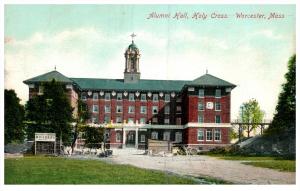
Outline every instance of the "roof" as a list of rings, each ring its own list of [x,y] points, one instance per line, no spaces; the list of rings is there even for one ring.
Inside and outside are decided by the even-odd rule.
[[[221,79],[209,74],[206,74],[186,84],[189,85],[206,86],[218,86],[231,87],[235,87],[237,86],[231,83]]]
[[[80,89],[103,90],[134,90],[144,91],[142,90],[149,91],[181,91],[183,87],[191,85],[196,86],[204,86],[235,87],[235,85],[226,81],[216,77],[209,74],[206,74],[192,81],[176,80],[158,80],[142,79],[135,83],[124,83],[124,79],[109,79],[87,78],[69,78],[65,76],[57,71],[52,71],[47,73],[46,73],[24,81],[25,85],[26,84],[41,82],[48,82],[54,79],[59,82],[76,84]]]
[[[53,80],[54,78],[57,81],[65,83],[72,83],[74,82],[67,77],[55,70],[32,78],[25,80],[24,83],[26,84],[40,82],[48,82]]]
[[[114,90],[112,89],[125,90],[134,90],[165,91],[181,91],[181,90],[186,83],[190,82],[191,81],[171,80],[148,80],[144,79],[140,80],[136,83],[124,83],[124,79],[106,79],[86,78],[69,78],[72,80],[82,89],[107,89]]]
[[[128,49],[133,49],[134,50],[138,49],[138,48],[134,42],[133,40],[132,42],[128,47]]]

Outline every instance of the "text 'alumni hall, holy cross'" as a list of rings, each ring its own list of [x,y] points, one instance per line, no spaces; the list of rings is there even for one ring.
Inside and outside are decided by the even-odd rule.
[[[77,78],[70,78],[63,75],[56,70],[24,81],[29,87],[29,99],[43,92],[42,84],[53,79],[64,84],[76,116],[77,100],[80,99],[87,103],[91,116],[88,123],[96,127],[104,127],[108,138],[107,143],[112,148],[116,148],[133,147],[141,149],[147,149],[148,139],[169,141],[175,143],[182,144],[202,150],[204,150],[218,146],[224,146],[230,143],[229,132],[231,126],[230,122],[231,92],[235,85],[211,75],[206,74],[192,81],[172,80],[152,80],[140,79],[140,52],[133,40],[125,52],[125,70],[123,79]]]

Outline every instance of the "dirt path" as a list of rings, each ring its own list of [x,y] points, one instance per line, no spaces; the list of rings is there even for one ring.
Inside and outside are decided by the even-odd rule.
[[[201,176],[208,176],[216,178],[221,179],[238,184],[295,184],[295,172],[281,172],[274,170],[270,169],[251,166],[242,164],[238,161],[234,161],[218,159],[213,157],[205,156],[177,156],[169,157],[153,156],[143,155],[131,152],[121,151],[114,151],[114,156],[107,160],[120,164],[129,164],[137,167],[151,169],[164,170],[175,173],[184,175]]]

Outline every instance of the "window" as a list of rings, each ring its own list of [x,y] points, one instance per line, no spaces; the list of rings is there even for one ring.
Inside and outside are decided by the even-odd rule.
[[[99,106],[97,105],[93,105],[93,111],[94,113],[98,113],[99,111]]]
[[[110,116],[106,115],[104,118],[104,122],[106,123],[110,123]]]
[[[158,112],[158,106],[152,106],[152,114],[157,114]]]
[[[165,114],[169,114],[170,112],[170,106],[168,105],[167,104],[164,108],[164,112]]]
[[[129,106],[128,111],[128,113],[134,113],[134,106]]]
[[[116,117],[116,123],[122,123],[122,117],[118,116],[120,117]]]
[[[170,94],[165,94],[165,102],[170,102]]]
[[[215,141],[220,141],[221,139],[221,133],[220,129],[215,129],[214,132],[214,137]]]
[[[198,111],[203,111],[204,109],[204,105],[202,101],[198,103]]]
[[[176,125],[181,125],[181,118],[176,118]]]
[[[144,118],[140,118],[140,124],[145,124],[146,123],[146,119]]]
[[[81,96],[81,98],[84,102],[87,98],[86,93],[82,93]]]
[[[204,122],[203,115],[201,114],[199,115],[198,116],[198,123],[203,123]]]
[[[122,100],[122,93],[117,93],[117,100],[120,101]]]
[[[176,109],[176,110],[179,114],[181,111],[181,106],[177,106]]]
[[[117,132],[116,135],[116,142],[121,142],[121,132]]]
[[[215,105],[215,109],[216,111],[220,111],[221,109],[221,103],[220,102],[216,102]]]
[[[145,102],[146,100],[147,102],[146,98],[146,94],[141,94],[141,101]]]
[[[134,94],[133,93],[129,93],[129,101],[134,101]]]
[[[105,106],[105,113],[110,113],[111,111],[111,110],[110,106],[106,105]]]
[[[117,113],[122,113],[123,107],[124,106],[121,106],[117,105]]]
[[[204,89],[199,89],[198,96],[201,98],[205,97],[204,96]]]
[[[40,84],[39,89],[38,95],[42,95],[44,92],[44,86],[41,86]]]
[[[198,129],[198,133],[197,138],[198,141],[203,141],[204,139],[204,130],[202,129]]]
[[[110,100],[110,93],[105,93],[105,100],[108,100],[106,101]]]
[[[168,119],[164,119],[164,124],[169,124],[170,122],[170,120]]]
[[[176,101],[177,102],[182,102],[182,99],[181,98],[177,98]]]
[[[94,116],[93,118],[92,116],[92,122],[93,124],[97,124],[98,122],[98,118]]]
[[[134,119],[132,118],[128,118],[128,122],[129,124],[133,124],[134,123]]]
[[[151,139],[157,140],[158,138],[158,133],[155,131],[154,130],[151,134]]]
[[[152,122],[155,123],[159,122],[158,121],[158,119],[156,118],[152,118]]]
[[[141,106],[140,111],[141,114],[146,114],[147,112],[147,106]]]
[[[93,100],[98,100],[98,93],[93,93]]]
[[[168,131],[166,132],[164,132],[163,135],[163,140],[168,141],[170,140],[170,132]]]
[[[216,98],[220,98],[221,96],[221,89],[216,89],[215,92],[215,96]]]
[[[215,118],[215,123],[221,123],[221,119],[220,115],[216,115]]]
[[[181,142],[182,142],[182,133],[180,132],[176,132],[175,135],[175,142],[178,142],[176,143]]]
[[[144,142],[145,142],[145,135],[143,133],[141,136],[141,140],[139,141]]]
[[[158,102],[158,94],[153,94],[153,102]]]
[[[212,130],[211,129],[207,129],[206,132],[206,140],[208,141],[212,141]]]

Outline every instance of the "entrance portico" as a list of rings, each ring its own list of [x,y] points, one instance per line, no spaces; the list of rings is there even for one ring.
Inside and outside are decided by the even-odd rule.
[[[129,127],[125,126],[123,128],[123,140],[122,138],[123,142],[123,148],[129,147],[133,147],[138,148],[138,135],[139,127],[137,126],[133,126]]]

